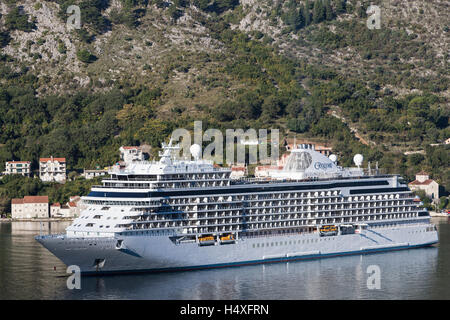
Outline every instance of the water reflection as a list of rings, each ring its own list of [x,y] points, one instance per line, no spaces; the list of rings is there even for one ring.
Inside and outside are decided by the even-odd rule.
[[[0,299],[200,299],[361,299],[449,299],[448,287],[450,278],[450,226],[447,220],[439,220],[440,246],[368,255],[349,256],[315,260],[196,271],[138,275],[93,277],[83,277],[81,283],[82,290],[67,290],[66,282],[65,266],[32,238],[39,233],[41,227],[39,223],[0,223]],[[371,290],[367,289],[367,268],[371,265],[379,266],[381,273],[381,290]],[[63,231],[67,224],[63,223],[54,223],[46,229],[54,233]]]
[[[87,298],[168,299],[331,299],[425,299],[431,295],[437,262],[438,248],[425,248],[412,250],[361,256],[352,256],[299,262],[281,263],[233,268],[159,274],[102,277],[98,278],[82,278],[82,291],[66,291],[64,298],[71,299]],[[367,289],[367,279],[369,275],[366,271],[369,265],[379,265],[381,272],[381,290],[371,290]]]

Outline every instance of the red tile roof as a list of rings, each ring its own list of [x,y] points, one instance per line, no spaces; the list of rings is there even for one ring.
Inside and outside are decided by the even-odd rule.
[[[69,203],[69,207],[76,207],[76,204],[73,202],[69,202],[68,205]]]
[[[23,200],[23,203],[48,203],[48,196],[25,196]]]
[[[55,207],[60,207],[60,203],[59,204],[58,202],[53,204],[50,206]]]
[[[11,204],[23,204],[23,199],[15,198],[11,200]]]
[[[53,161],[64,162],[66,162],[66,158],[53,158]],[[45,162],[52,161],[52,158],[40,158],[39,162],[40,161],[41,162]]]
[[[426,180],[422,182],[421,182],[417,180],[415,180],[408,184],[411,185],[428,185],[434,181],[435,180],[429,179],[427,180]]]
[[[29,164],[32,162],[28,161],[7,161],[7,163],[16,163]]]
[[[245,171],[245,167],[232,167],[231,170],[234,171]]]
[[[254,169],[257,170],[266,170],[268,169],[281,170],[285,167],[283,166],[277,166],[266,165],[262,166],[258,166]]]
[[[140,147],[134,146],[122,146],[123,149],[140,149]]]

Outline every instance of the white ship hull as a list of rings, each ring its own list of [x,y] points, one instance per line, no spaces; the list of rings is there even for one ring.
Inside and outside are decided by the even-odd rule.
[[[319,233],[307,234],[294,234],[264,237],[245,238],[239,239],[233,244],[219,244],[208,246],[201,246],[197,243],[187,243],[175,244],[166,236],[151,236],[145,235],[127,236],[122,245],[122,249],[116,249],[117,238],[91,238],[37,237],[38,241],[68,266],[75,265],[79,266],[83,274],[127,273],[169,271],[234,266],[251,264],[277,262],[330,257],[353,254],[361,254],[429,246],[438,242],[437,231],[429,224],[425,223],[406,226],[370,228],[359,233],[324,237],[320,237]],[[103,261],[99,266],[98,261]]]

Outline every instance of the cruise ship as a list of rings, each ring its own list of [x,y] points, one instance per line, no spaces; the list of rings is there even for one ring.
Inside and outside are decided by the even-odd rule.
[[[175,159],[174,152],[178,148],[171,143],[163,145],[159,161],[140,161],[128,163],[125,167],[114,167],[99,186],[93,186],[89,194],[81,199],[86,207],[67,229],[65,234],[39,235],[35,239],[68,266],[77,265],[83,274],[102,274],[171,271],[279,262],[406,249],[429,246],[439,242],[436,227],[430,223],[429,213],[417,203],[404,180],[398,175],[381,174],[376,170],[369,172],[361,167],[362,155],[355,155],[356,168],[345,168],[338,166],[335,155],[329,157],[318,152],[310,145],[297,145],[291,152],[283,169],[272,172],[269,178],[262,179],[248,178],[235,180],[230,178],[231,169],[216,166],[210,161],[201,159],[197,150],[192,160]]]

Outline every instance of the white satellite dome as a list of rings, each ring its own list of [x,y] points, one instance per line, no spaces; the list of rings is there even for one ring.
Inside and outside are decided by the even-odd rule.
[[[199,159],[201,156],[201,151],[202,153],[201,146],[197,144],[193,144],[192,146],[191,144],[190,150],[189,148],[191,154],[194,158],[195,159]]]
[[[329,158],[332,162],[336,162],[337,160],[337,156],[335,154],[331,154],[329,157]]]
[[[362,163],[364,158],[363,157],[361,154],[356,154],[353,159],[354,162],[356,166],[360,167]]]

